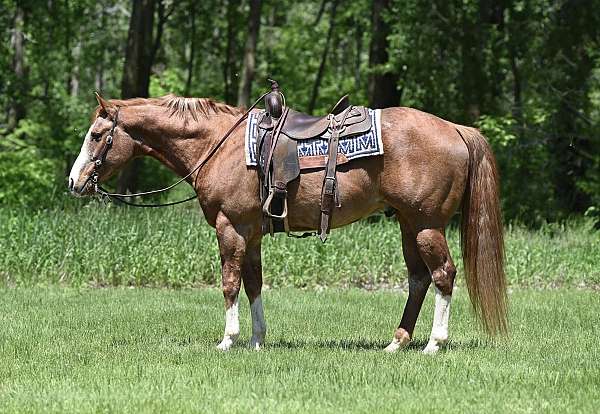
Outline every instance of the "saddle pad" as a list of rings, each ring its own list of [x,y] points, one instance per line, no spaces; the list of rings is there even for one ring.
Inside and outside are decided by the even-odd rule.
[[[383,145],[381,137],[381,110],[367,109],[371,118],[372,127],[370,131],[361,135],[340,138],[338,150],[338,164],[342,164],[351,160],[364,157],[382,155],[383,153]],[[328,139],[330,134],[327,132],[321,136],[311,139],[298,141],[298,155],[301,169],[314,168],[320,168],[325,166],[328,152]],[[257,123],[262,113],[260,110],[249,114],[245,132],[245,157],[247,166],[257,166],[256,142],[258,135]]]

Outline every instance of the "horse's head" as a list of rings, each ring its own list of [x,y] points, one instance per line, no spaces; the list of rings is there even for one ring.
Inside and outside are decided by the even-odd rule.
[[[79,195],[92,194],[95,184],[106,180],[116,172],[134,156],[135,142],[125,131],[119,118],[119,108],[96,94],[99,106],[95,114],[94,120],[85,137],[78,157],[74,163],[69,176],[68,188],[74,194]]]

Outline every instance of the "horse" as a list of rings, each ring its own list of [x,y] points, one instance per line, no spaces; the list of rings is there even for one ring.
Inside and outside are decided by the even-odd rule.
[[[423,353],[435,353],[447,342],[451,299],[457,271],[446,241],[446,229],[453,215],[460,209],[461,219],[460,232],[466,283],[472,306],[485,331],[492,337],[506,333],[508,328],[503,232],[499,199],[499,175],[494,155],[486,139],[477,129],[453,123],[422,111],[403,106],[381,109],[381,133],[384,155],[356,159],[338,167],[339,200],[332,217],[331,228],[339,228],[385,208],[392,208],[400,226],[402,250],[408,272],[409,293],[400,322],[384,351],[393,352],[406,347],[412,339],[417,319],[430,284],[434,284],[435,306],[431,332]],[[250,304],[252,324],[250,347],[258,350],[263,347],[267,328],[261,296],[262,285],[261,242],[263,236],[258,174],[256,168],[247,166],[244,157],[244,122],[239,122],[244,110],[206,98],[188,98],[169,95],[158,98],[137,98],[125,100],[108,100],[97,95],[98,105],[68,180],[69,190],[76,196],[94,195],[97,182],[104,182],[133,158],[147,156],[157,159],[191,185],[207,222],[215,229],[220,253],[225,314],[224,334],[217,348],[226,352],[235,343],[240,333],[238,311],[242,283]],[[303,172],[288,188],[288,215],[290,231],[316,230],[319,225],[320,213],[319,204],[324,173],[323,168]],[[193,168],[202,157],[206,160],[201,169]]]

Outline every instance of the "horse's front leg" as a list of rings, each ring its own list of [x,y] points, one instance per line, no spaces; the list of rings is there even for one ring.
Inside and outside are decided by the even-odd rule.
[[[222,287],[225,303],[225,328],[223,338],[217,348],[224,351],[229,350],[239,336],[239,294],[241,283],[241,277],[244,260],[246,255],[247,237],[242,228],[236,228],[223,213],[219,213],[216,222],[216,227],[222,267]]]
[[[246,255],[242,271],[242,275],[245,291],[250,303],[251,316],[252,320],[252,336],[250,342],[250,347],[259,351],[263,345],[267,328],[264,316],[261,294],[262,286],[261,244],[261,238],[260,235],[257,239],[250,242],[246,250]]]

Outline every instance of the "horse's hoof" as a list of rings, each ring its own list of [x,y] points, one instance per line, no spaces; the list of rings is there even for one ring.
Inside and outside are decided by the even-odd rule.
[[[410,336],[403,328],[399,328],[394,332],[394,337],[390,344],[383,350],[389,353],[393,353],[402,348],[406,347],[410,341]]]
[[[216,347],[218,350],[223,351],[227,351],[231,348],[233,344],[233,340],[230,338],[224,338]]]
[[[436,354],[439,350],[439,346],[435,345],[428,345],[422,350],[423,354],[426,354],[431,355]]]
[[[252,337],[249,344],[250,348],[254,350],[259,351],[263,348],[263,340],[261,340],[257,338]]]
[[[263,347],[263,342],[257,339],[252,338],[250,341],[250,348],[255,350],[256,351],[260,351]]]
[[[443,343],[439,343],[436,341],[429,341],[425,348],[421,351],[425,354],[427,354],[431,355],[435,354],[439,351],[442,344]]]
[[[390,344],[385,348],[384,347],[384,352],[393,353],[397,352],[400,349],[405,348],[409,341],[404,342],[394,338]]]
[[[393,353],[395,353],[397,350],[401,348],[400,344],[398,343],[394,340],[385,348],[384,347],[384,352]]]

